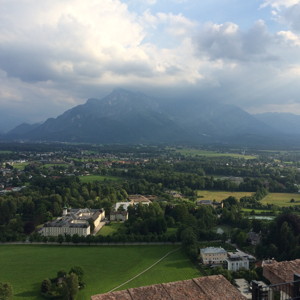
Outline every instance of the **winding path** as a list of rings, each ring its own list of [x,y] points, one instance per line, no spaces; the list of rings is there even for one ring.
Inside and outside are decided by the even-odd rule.
[[[152,268],[160,262],[165,258],[171,254],[179,250],[180,249],[182,248],[180,247],[178,248],[170,251],[157,261],[149,267],[144,270],[135,276],[118,286],[108,292],[112,292],[116,290],[130,282],[143,274]]]

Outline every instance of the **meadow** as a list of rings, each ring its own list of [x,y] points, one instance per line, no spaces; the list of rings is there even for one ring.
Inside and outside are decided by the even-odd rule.
[[[220,202],[230,196],[232,196],[238,199],[238,200],[242,197],[246,196],[250,196],[254,193],[250,192],[239,192],[221,191],[214,191],[202,190],[198,190],[197,192],[198,200],[216,200],[214,201]]]
[[[86,288],[79,292],[77,299],[90,299],[91,295],[108,292],[139,273],[150,266],[170,251],[179,247],[174,245],[144,246],[63,246],[41,245],[0,245],[0,282],[11,282],[14,292],[14,299],[19,300],[23,299],[38,300],[42,299],[39,294],[40,286],[43,279],[48,278],[55,277],[57,272],[62,269],[68,270],[73,266],[77,265],[82,267],[85,273],[84,277],[86,284]],[[127,285],[126,288],[157,283],[188,279],[201,276],[200,272],[195,267],[181,250],[173,253],[151,269]]]
[[[235,153],[221,153],[213,151],[202,150],[198,149],[190,149],[186,148],[188,149],[176,149],[176,152],[186,156],[196,156],[215,157],[229,157],[236,158],[251,159],[255,159],[256,157],[257,156],[250,155],[246,155]]]
[[[291,206],[300,205],[300,194],[298,193],[269,193],[266,197],[261,200],[261,203],[265,205],[268,204],[273,204],[282,207]],[[293,200],[294,198],[295,202],[290,202],[292,198]]]
[[[121,180],[117,177],[111,176],[95,175],[87,175],[85,176],[81,176],[79,177],[80,181],[84,183],[98,181],[116,181]]]
[[[296,193],[269,193],[267,196],[260,201],[263,205],[272,204],[282,207],[300,205],[300,194]],[[239,200],[241,197],[254,195],[250,192],[241,192],[219,191],[197,190],[199,191],[197,191],[198,200],[214,200],[218,202],[222,201],[230,196],[232,196]],[[293,200],[294,198],[294,202],[290,202],[292,198]],[[250,208],[249,212],[253,210],[251,209]]]

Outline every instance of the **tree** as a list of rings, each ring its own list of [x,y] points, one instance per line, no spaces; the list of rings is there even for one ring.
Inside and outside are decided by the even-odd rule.
[[[65,278],[67,274],[67,272],[66,271],[62,269],[63,270],[59,270],[57,273],[57,278]]]
[[[4,282],[5,283],[0,282],[0,300],[8,300],[13,299],[13,291],[12,287],[10,283]]]
[[[59,234],[57,238],[57,242],[60,244],[62,244],[64,241],[64,236],[60,234]]]
[[[182,244],[185,246],[195,245],[197,241],[197,239],[196,235],[191,227],[188,227],[181,232],[181,236]]]
[[[52,284],[51,283],[50,279],[46,278],[48,279],[44,279],[42,282],[41,287],[41,292],[42,294],[46,294],[50,292]]]
[[[72,273],[67,276],[66,281],[68,289],[68,297],[67,299],[71,300],[75,299],[76,295],[78,292],[78,284],[79,286],[78,280],[78,276],[74,273]]]
[[[81,287],[84,286],[83,278],[84,274],[84,273],[83,269],[79,266],[74,266],[70,269],[69,274],[72,274],[73,273],[77,275],[79,284]]]

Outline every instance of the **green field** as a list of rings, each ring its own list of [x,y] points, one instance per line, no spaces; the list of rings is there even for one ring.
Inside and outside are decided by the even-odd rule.
[[[13,165],[14,169],[23,170],[24,170],[27,165],[29,165],[29,163],[27,162],[23,162],[25,163],[14,163]]]
[[[103,226],[99,232],[96,234],[99,235],[106,236],[111,235],[117,232],[120,228],[124,227],[124,224],[122,223],[112,222],[108,225]]]
[[[239,154],[235,153],[219,153],[214,151],[210,151],[195,149],[177,149],[176,152],[186,156],[196,156],[215,157],[229,157],[236,158],[251,159],[255,159],[256,157],[257,156]]]
[[[13,151],[5,150],[0,150],[0,154],[9,154],[13,153]]]
[[[77,299],[90,299],[90,295],[107,292],[121,284],[144,270],[153,264],[171,250],[179,246],[166,245],[158,246],[67,246],[33,245],[0,245],[0,282],[11,282],[14,292],[14,299],[25,299],[35,300],[42,299],[39,295],[40,285],[43,279],[56,276],[57,271],[62,269],[69,270],[72,266],[77,265],[81,266],[85,273],[86,288],[79,293]],[[166,259],[128,285],[130,287],[155,283],[189,279],[194,277],[201,276],[199,272],[181,250],[172,254]]]
[[[296,193],[269,193],[266,197],[261,200],[260,202],[265,205],[269,204],[273,204],[282,207],[300,205],[300,194]],[[198,200],[214,200],[218,202],[219,202],[229,197],[229,196],[233,196],[239,200],[242,197],[246,196],[250,196],[254,193],[248,192],[239,192],[219,191],[198,190],[197,192]],[[295,200],[295,202],[290,202],[291,198]],[[253,210],[251,209],[250,208],[249,212]],[[264,212],[263,210],[260,212]],[[247,211],[246,209],[243,210]]]
[[[230,196],[232,196],[238,199],[238,200],[242,197],[246,196],[250,196],[254,193],[248,192],[238,192],[220,191],[212,191],[204,190],[201,190],[197,191],[198,200],[215,200],[218,202],[219,202],[229,197]]]
[[[268,204],[273,204],[281,207],[290,206],[300,205],[300,194],[296,193],[269,193],[265,198],[261,200],[261,203],[265,205]],[[290,202],[291,198],[295,200],[295,202]]]
[[[84,183],[96,181],[106,181],[104,180],[111,181],[116,181],[121,180],[117,177],[111,176],[93,175],[88,175],[84,176],[81,176],[79,177],[80,181]]]

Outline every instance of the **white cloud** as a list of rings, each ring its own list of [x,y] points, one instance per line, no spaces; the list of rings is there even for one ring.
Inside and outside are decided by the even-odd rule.
[[[290,31],[280,31],[277,33],[279,37],[283,39],[283,41],[293,46],[300,46],[300,36],[299,36],[294,33]]]
[[[0,68],[6,75],[2,85],[8,87],[7,92],[0,94],[0,104],[2,99],[8,105],[12,105],[8,98],[14,99],[12,95],[18,95],[18,99],[25,104],[30,98],[32,103],[44,99],[49,107],[73,105],[91,96],[89,91],[103,86],[138,85],[144,84],[153,86],[174,85],[181,83],[193,83],[203,78],[199,68],[201,61],[193,55],[193,47],[190,36],[196,23],[180,14],[164,13],[157,13],[152,15],[149,11],[140,16],[130,11],[127,6],[119,0],[91,0],[84,2],[80,0],[45,0],[37,2],[33,0],[0,0],[0,18],[2,23],[0,29]],[[165,41],[173,39],[171,46],[166,47],[163,39],[160,45],[155,40],[151,40],[151,35],[156,36],[163,32]]]
[[[261,7],[265,7],[269,6],[278,10],[279,9],[283,7],[290,7],[296,4],[299,4],[300,2],[299,0],[264,0],[262,5],[261,6]]]
[[[209,90],[211,97],[218,96],[237,104],[243,103],[247,108],[260,105],[261,98],[266,102],[280,102],[279,86],[293,99],[298,90],[290,86],[289,82],[296,82],[298,87],[299,75],[296,70],[300,67],[299,36],[293,29],[289,30],[285,28],[273,34],[269,31],[264,21],[258,20],[250,29],[243,29],[238,23],[230,22],[219,24],[211,22],[204,25],[189,18],[182,13],[160,12],[153,7],[139,14],[133,11],[120,0],[45,0],[41,1],[29,0],[0,0],[0,17],[1,21],[0,34],[0,105],[30,109],[34,110],[37,115],[52,115],[81,102],[90,97],[100,97],[114,87],[119,86],[142,89],[146,87],[151,91],[164,90],[173,95],[177,96],[179,90],[187,92],[193,91],[198,95],[202,91]],[[296,3],[288,1],[265,1],[263,5],[272,7],[282,19]],[[142,3],[155,4],[155,0],[144,0]],[[296,15],[289,16],[289,20],[296,20]],[[272,96],[275,88],[276,96]],[[294,21],[291,26],[296,26]]]

